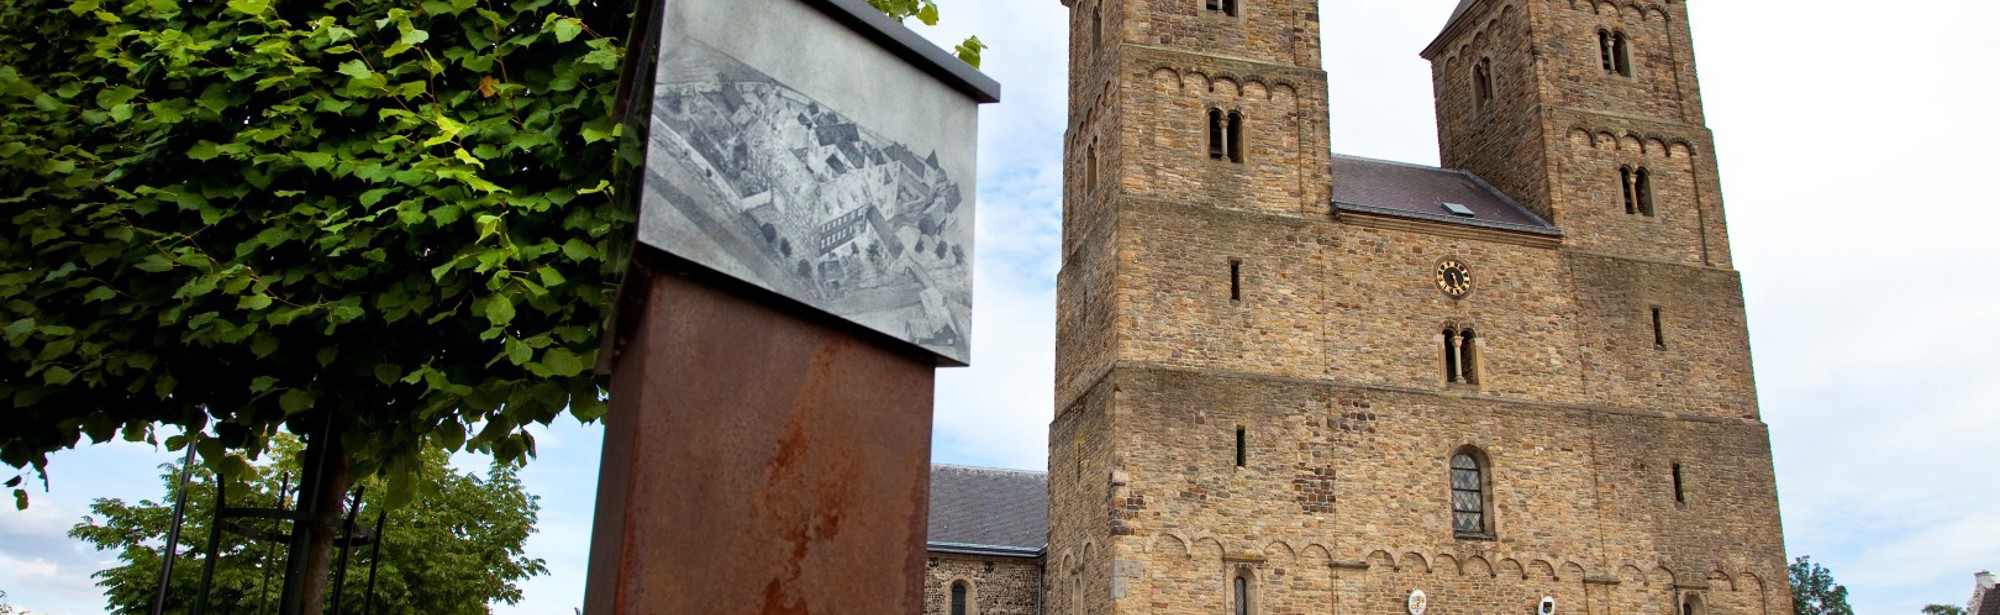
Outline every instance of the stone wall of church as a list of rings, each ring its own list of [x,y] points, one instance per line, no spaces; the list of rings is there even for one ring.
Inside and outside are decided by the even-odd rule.
[[[1565,231],[1568,245],[1594,251],[1694,265],[1729,266],[1730,257],[1711,135],[1705,128],[1684,3],[1640,4],[1563,0],[1488,0],[1478,3],[1431,50],[1443,165],[1470,170]],[[1625,33],[1633,73],[1628,76],[1604,70],[1599,31]],[[1622,167],[1647,171],[1652,215],[1628,210]],[[1482,106],[1474,92],[1474,69],[1484,61],[1490,68],[1493,98]]]
[[[1042,595],[1042,564],[1040,558],[1012,558],[931,552],[928,559],[925,580],[925,615],[950,615],[952,588],[954,584],[964,584],[967,594],[966,615],[1040,615]]]
[[[1616,412],[1530,402],[1515,402],[1167,368],[1121,368],[1116,374],[1122,442],[1109,495],[1087,501],[1115,508],[1122,525],[1111,566],[1112,608],[1081,612],[1170,614],[1226,612],[1233,575],[1248,574],[1259,613],[1395,612],[1412,588],[1425,590],[1437,615],[1481,615],[1532,610],[1543,596],[1554,597],[1568,612],[1598,615],[1675,612],[1688,591],[1715,614],[1782,615],[1786,604],[1767,590],[1767,581],[1784,582],[1784,554],[1775,514],[1745,514],[1777,508],[1765,428],[1752,420],[1689,420],[1660,413]],[[1491,503],[1490,537],[1461,537],[1451,527],[1449,458],[1470,446],[1482,453]],[[1235,430],[1247,429],[1246,464],[1235,465]],[[1684,480],[1677,498],[1672,469],[1678,465]]]

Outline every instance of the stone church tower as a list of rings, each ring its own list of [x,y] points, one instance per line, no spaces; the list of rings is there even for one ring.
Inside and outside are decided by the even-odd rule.
[[[1063,0],[1071,9],[1071,81],[1054,417],[1049,442],[1047,546],[1035,554],[1043,595],[1007,614],[1787,615],[1791,611],[1768,433],[1757,408],[1739,274],[1731,268],[1712,137],[1704,124],[1684,0],[1465,0],[1423,54],[1432,64],[1444,169],[1330,154],[1316,0]]]

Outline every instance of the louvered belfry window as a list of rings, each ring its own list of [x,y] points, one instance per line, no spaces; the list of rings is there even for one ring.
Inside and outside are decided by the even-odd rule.
[[[1455,532],[1462,534],[1486,534],[1482,470],[1479,463],[1471,454],[1461,453],[1452,457],[1451,472],[1453,522]]]

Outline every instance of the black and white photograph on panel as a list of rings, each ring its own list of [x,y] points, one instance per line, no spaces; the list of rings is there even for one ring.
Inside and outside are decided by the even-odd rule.
[[[676,0],[666,17],[652,99],[641,207],[641,240],[676,255],[929,350],[951,364],[969,362],[976,108],[959,94],[797,0]]]

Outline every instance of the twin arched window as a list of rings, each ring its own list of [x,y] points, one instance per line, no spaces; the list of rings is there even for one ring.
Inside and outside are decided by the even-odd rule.
[[[1466,448],[1453,455],[1450,464],[1451,504],[1454,533],[1461,536],[1486,537],[1492,535],[1489,512],[1488,471],[1483,456],[1476,449]]]
[[[1600,29],[1599,33],[1602,69],[1609,74],[1616,74],[1627,77],[1632,76],[1632,70],[1629,47],[1629,38],[1621,31],[1604,29]]]
[[[1470,329],[1447,328],[1442,332],[1446,382],[1475,384],[1479,383],[1478,358],[1478,346],[1474,331]]]
[[[1651,217],[1655,215],[1653,191],[1650,181],[1651,172],[1643,166],[1625,165],[1620,168],[1622,191],[1626,213]]]
[[[1209,157],[1214,160],[1226,160],[1233,163],[1243,163],[1242,143],[1243,117],[1239,111],[1224,111],[1212,108],[1208,112],[1209,144]]]

